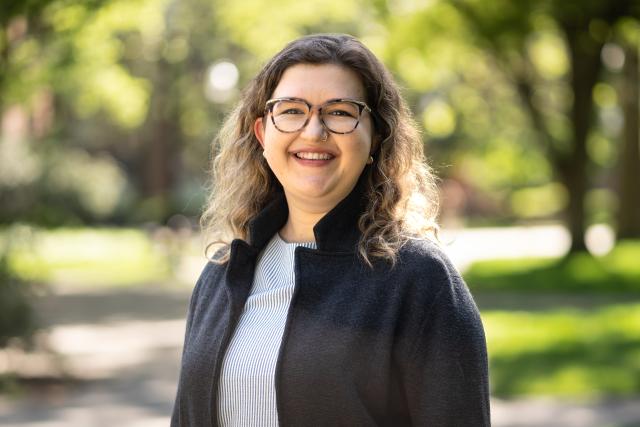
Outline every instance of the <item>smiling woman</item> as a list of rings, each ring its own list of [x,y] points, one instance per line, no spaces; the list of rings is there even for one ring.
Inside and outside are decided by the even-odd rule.
[[[223,244],[204,269],[191,297],[180,378],[171,426],[237,426],[376,425],[489,426],[489,403],[486,343],[477,308],[462,278],[433,241],[437,201],[434,179],[423,156],[421,138],[389,72],[365,46],[349,35],[314,35],[295,40],[269,61],[248,87],[218,137],[219,150],[212,168],[213,188],[202,220],[203,228]]]

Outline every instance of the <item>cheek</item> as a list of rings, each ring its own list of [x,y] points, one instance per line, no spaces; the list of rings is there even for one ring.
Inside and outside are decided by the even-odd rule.
[[[272,170],[277,166],[278,162],[278,155],[273,144],[267,143],[265,143],[264,152],[263,150],[263,155],[267,161],[268,164]]]
[[[264,141],[264,155],[270,164],[276,164],[285,160],[288,155],[289,138],[274,133],[268,129],[267,130]]]
[[[371,151],[372,143],[370,135],[365,134],[353,142],[351,149],[352,154],[354,158],[363,159],[365,162],[369,156]]]

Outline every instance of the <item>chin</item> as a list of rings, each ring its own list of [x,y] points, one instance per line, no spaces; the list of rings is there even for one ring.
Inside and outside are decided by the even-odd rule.
[[[335,191],[335,189],[331,182],[325,179],[309,179],[305,180],[300,180],[296,189],[295,189],[298,194],[307,196],[316,197],[323,197]]]
[[[347,195],[341,197],[335,192],[325,188],[321,188],[310,186],[297,188],[290,193],[302,200],[306,200],[312,203],[316,203],[320,202],[324,204],[330,204],[334,205]]]

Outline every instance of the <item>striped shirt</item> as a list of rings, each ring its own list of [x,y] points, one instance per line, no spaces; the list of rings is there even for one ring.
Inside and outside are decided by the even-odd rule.
[[[296,247],[301,246],[315,248],[315,243],[287,243],[276,233],[260,255],[257,264],[251,290],[233,336],[224,357],[218,389],[218,421],[221,427],[238,426],[247,427],[258,426],[263,427],[278,426],[278,419],[276,403],[275,372],[278,355],[289,307],[295,286],[294,255]]]

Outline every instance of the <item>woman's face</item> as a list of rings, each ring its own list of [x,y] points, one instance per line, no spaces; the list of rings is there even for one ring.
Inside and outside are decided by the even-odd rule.
[[[331,209],[351,192],[363,170],[369,157],[374,152],[372,119],[369,112],[363,111],[359,123],[353,132],[346,134],[327,133],[320,121],[317,109],[314,108],[309,122],[302,130],[292,133],[284,133],[276,129],[269,115],[255,120],[254,131],[264,150],[264,155],[270,167],[282,185],[289,204],[294,203],[299,207],[318,213],[326,212]],[[365,92],[358,75],[343,66],[332,64],[313,65],[309,64],[298,64],[286,69],[271,98],[300,98],[315,106],[321,105],[330,100],[345,98],[365,102]]]

